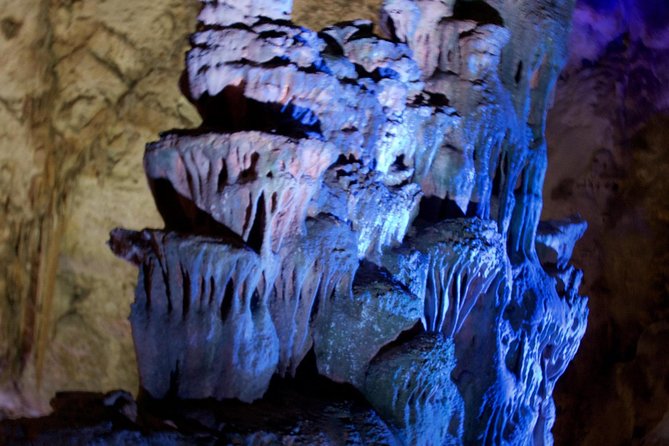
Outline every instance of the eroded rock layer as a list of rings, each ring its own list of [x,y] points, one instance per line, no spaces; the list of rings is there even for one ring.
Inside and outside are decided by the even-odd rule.
[[[575,221],[545,223],[537,234],[546,152],[543,131],[547,100],[564,59],[564,41],[571,5],[524,1],[519,16],[516,2],[388,0],[380,11],[386,39],[375,34],[373,24],[365,20],[340,23],[316,32],[290,22],[291,1],[261,0],[243,2],[215,0],[204,2],[183,77],[182,90],[203,116],[199,129],[171,131],[147,146],[143,164],[166,230],[113,231],[110,245],[115,253],[141,268],[131,318],[142,387],[152,399],[261,400],[271,387],[272,377],[298,377],[298,368],[310,357],[318,374],[356,389],[383,419],[395,443],[417,445],[450,444],[550,444],[555,413],[552,394],[555,383],[573,357],[586,328],[587,300],[577,294],[581,274],[568,264],[574,244],[586,227]],[[541,264],[534,241],[541,247]]]

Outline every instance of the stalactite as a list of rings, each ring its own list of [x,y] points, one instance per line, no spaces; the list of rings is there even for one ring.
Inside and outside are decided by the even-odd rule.
[[[585,329],[587,299],[578,296],[579,273],[567,266],[572,246],[582,231],[565,229],[537,239],[547,149],[543,138],[546,102],[562,62],[563,46],[547,37],[528,55],[515,53],[532,31],[509,19],[507,2],[465,4],[428,0],[388,0],[381,9],[387,40],[374,35],[370,21],[342,22],[317,33],[290,23],[291,2],[205,2],[186,62],[184,92],[204,117],[201,129],[169,132],[146,148],[145,169],[167,231],[114,231],[111,242],[114,252],[141,267],[132,319],[142,387],[154,398],[262,399],[274,375],[295,377],[311,351],[316,373],[359,390],[401,444],[550,444],[554,418],[553,387],[574,355]],[[535,11],[540,28],[558,37],[568,4],[548,18]],[[544,259],[548,249],[556,250],[560,262],[555,268]],[[159,344],[161,334],[171,339],[168,346]],[[543,266],[534,246],[540,242]]]

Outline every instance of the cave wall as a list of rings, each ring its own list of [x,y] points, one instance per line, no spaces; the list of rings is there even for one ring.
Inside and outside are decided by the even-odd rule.
[[[134,269],[113,258],[105,244],[109,228],[121,223],[159,225],[160,221],[141,173],[143,144],[163,128],[198,124],[199,118],[189,103],[180,96],[177,84],[189,33],[199,6],[196,1],[5,1],[1,2],[0,43],[2,54],[0,105],[0,201],[4,205],[0,215],[0,375],[4,393],[2,400],[8,411],[44,411],[55,389],[85,389],[136,388],[137,379],[127,317],[134,284]]]
[[[589,325],[580,350],[557,390],[558,421],[555,430],[556,437],[565,443],[591,445],[666,444],[669,439],[669,277],[667,265],[668,183],[669,141],[669,38],[669,5],[665,2],[614,2],[589,0],[581,2],[575,12],[570,47],[570,62],[558,81],[555,104],[548,121],[549,163],[544,192],[544,218],[578,213],[590,223],[588,231],[575,250],[573,262],[585,271],[582,291],[591,297]]]
[[[56,389],[136,389],[137,379],[127,316],[134,289],[135,269],[114,258],[104,243],[110,228],[123,224],[128,227],[161,226],[141,171],[142,146],[164,128],[196,126],[200,118],[179,92],[177,81],[199,4],[193,1],[3,1],[0,28],[1,54],[12,54],[0,68],[3,87],[0,92],[0,197],[5,208],[0,214],[0,331],[0,374],[4,412],[47,411],[47,401]],[[609,3],[589,1],[577,10],[571,64],[559,83],[553,117],[548,124],[549,168],[546,182],[544,216],[551,219],[578,212],[589,221],[591,228],[575,252],[575,263],[585,270],[584,294],[591,296],[591,326],[574,366],[557,389],[558,415],[556,442],[567,444],[619,442],[660,432],[667,399],[666,356],[667,318],[666,237],[666,149],[666,119],[656,116],[667,103],[659,56],[630,68],[628,58],[645,59],[647,54],[627,55],[631,42],[644,42],[645,51],[662,53],[661,25],[641,26],[662,15],[640,7],[630,11],[627,21]],[[336,21],[357,18],[375,19],[381,1],[336,1],[314,8],[314,1],[296,1],[295,20],[316,29]],[[622,48],[606,48],[628,29]],[[627,117],[628,110],[645,110],[644,116]],[[605,376],[594,387],[590,376]],[[637,96],[641,84],[649,93]]]

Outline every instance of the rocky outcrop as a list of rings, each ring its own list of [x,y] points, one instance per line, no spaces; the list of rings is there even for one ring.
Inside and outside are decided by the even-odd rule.
[[[363,388],[370,363],[384,347],[391,343],[403,333],[415,327],[422,320],[423,299],[411,293],[403,283],[395,281],[384,271],[372,264],[365,263],[357,273],[353,286],[351,299],[338,299],[333,302],[331,307],[318,322],[316,333],[315,351],[320,373],[336,382],[351,383],[359,389]],[[360,340],[363,342],[351,342],[351,340]]]
[[[513,152],[514,173],[527,164],[526,142],[541,158],[541,118],[552,78],[544,67],[559,67],[570,2],[520,1],[389,2],[382,20],[378,19],[381,0],[296,0],[294,7],[284,2],[207,3],[202,22],[250,24],[246,30],[203,28],[197,44],[206,58],[209,42],[236,40],[215,55],[221,63],[265,60],[270,66],[285,55],[302,68],[323,62],[344,84],[376,69],[389,61],[411,64],[401,79],[383,79],[384,106],[392,109],[378,134],[387,141],[373,146],[374,167],[366,160],[334,157],[340,169],[327,167],[307,207],[305,225],[281,229],[277,280],[268,303],[280,346],[277,376],[292,376],[313,354],[315,330],[307,317],[329,292],[313,285],[326,276],[336,284],[340,276],[323,274],[322,255],[336,245],[384,268],[374,269],[371,285],[359,283],[355,256],[341,257],[346,282],[354,280],[353,296],[391,296],[386,300],[362,297],[350,312],[332,312],[332,331],[341,338],[326,352],[351,361],[327,362],[360,372],[383,343],[404,341],[416,328],[396,339],[391,332],[409,327],[427,279],[405,284],[383,271],[392,267],[382,259],[406,249],[403,269],[423,268],[425,255],[402,244],[421,235],[427,213],[439,219],[483,215],[479,198],[490,186],[489,218],[504,232],[504,220],[498,218],[508,158],[495,158]],[[128,315],[134,284],[134,265],[116,260],[102,242],[111,227],[162,227],[141,171],[143,143],[163,129],[199,126],[200,116],[179,92],[177,81],[201,3],[196,1],[26,2],[7,2],[0,17],[0,47],[6,56],[0,69],[0,203],[0,417],[46,413],[50,396],[59,388],[104,391],[115,388],[137,389],[137,370]],[[547,123],[548,168],[541,218],[535,241],[527,239],[524,248],[535,245],[539,260],[562,298],[590,295],[589,327],[579,354],[556,390],[556,444],[635,444],[666,439],[665,369],[666,273],[666,120],[661,117],[667,106],[666,3],[651,0],[623,1],[579,0],[572,20],[569,65],[557,81],[556,104]],[[268,125],[240,130],[263,135],[279,128],[287,146],[308,141],[322,145],[308,115],[287,121],[249,101],[247,114]],[[159,204],[172,225],[166,232],[180,237],[187,228],[198,227],[196,236],[217,239],[221,224],[180,197],[174,214],[168,198]],[[394,285],[405,285],[414,298],[400,301],[410,318],[376,328],[353,315],[381,311],[406,291]],[[566,254],[573,243],[559,229],[571,214],[587,219],[589,228],[574,250],[574,265],[558,265],[558,249]],[[345,323],[378,337],[361,356],[338,327]],[[458,383],[483,372],[469,359],[459,361]],[[408,45],[415,57],[376,38],[382,29]],[[509,299],[503,296],[476,300],[466,320],[476,317],[483,302],[495,313],[494,301]],[[315,34],[334,50],[334,56],[299,41]],[[268,41],[256,38],[281,23],[287,36]],[[519,199],[526,187],[509,176],[510,202]],[[217,125],[215,106],[209,124],[213,135],[236,134]],[[440,151],[444,139],[462,143],[462,153]],[[290,220],[263,214],[250,240],[259,241],[260,222]],[[500,242],[518,254],[515,228]],[[254,204],[258,217],[272,205],[266,194]],[[152,180],[157,199],[176,195],[158,190],[167,182]],[[395,94],[402,83],[409,96],[420,93],[412,103]],[[416,28],[392,31],[391,18]],[[397,209],[401,217],[390,219],[376,209]],[[243,111],[233,106],[223,118],[233,119]],[[288,20],[321,31],[313,33],[291,25]],[[472,190],[465,174],[474,172],[476,180]],[[345,26],[329,24],[365,18]],[[197,139],[208,133],[179,134]],[[458,203],[434,201],[436,195]],[[438,49],[425,42],[439,40]],[[334,306],[347,308],[345,299]]]
[[[498,232],[495,223],[474,218],[468,219],[446,220],[437,224],[420,229],[406,238],[404,245],[387,253],[382,260],[383,264],[397,281],[408,284],[412,292],[424,300],[423,323],[425,330],[432,332],[440,332],[452,337],[459,332],[464,322],[481,295],[486,294],[494,283],[508,281],[508,263],[502,237]]]
[[[154,398],[162,399],[171,394],[181,399],[237,398],[243,401],[252,401],[263,395],[277,366],[279,357],[279,340],[269,312],[268,302],[270,287],[274,279],[274,270],[262,267],[260,256],[239,242],[219,238],[185,237],[172,233],[145,231],[137,233],[118,230],[112,234],[111,245],[117,254],[141,267],[135,301],[132,308],[131,321],[142,385]]]
[[[197,137],[170,135],[147,148],[144,160],[146,171],[160,211],[168,227],[187,232],[215,231],[202,220],[202,213],[239,236],[258,251],[265,249],[275,253],[279,251],[284,238],[303,234],[308,204],[319,189],[323,172],[335,161],[337,153],[333,145],[307,139],[292,141],[288,138],[257,132],[239,132],[231,134],[208,133]]]
[[[110,244],[115,253],[141,268],[131,316],[142,389],[153,399],[236,399],[249,403],[266,398],[273,375],[298,378],[301,365],[313,360],[317,374],[357,389],[387,423],[399,444],[550,444],[555,411],[551,392],[575,353],[585,329],[588,301],[578,295],[579,275],[567,264],[575,243],[585,226],[551,223],[552,231],[537,232],[545,156],[542,130],[545,100],[562,60],[563,41],[540,40],[541,64],[532,67],[533,82],[525,81],[521,60],[508,85],[508,48],[519,52],[522,24],[505,25],[506,4],[492,6],[430,1],[389,1],[382,7],[382,24],[390,40],[375,35],[370,21],[343,22],[315,32],[290,23],[291,2],[205,2],[187,59],[181,87],[204,118],[199,129],[171,131],[146,147],[144,167],[166,230],[114,231]],[[542,30],[557,30],[566,23],[568,5],[542,17]],[[540,265],[534,240],[557,253],[556,270]]]
[[[307,236],[295,240],[283,250],[283,258],[270,300],[271,313],[279,336],[281,347],[280,351],[279,374],[294,376],[299,365],[312,348],[317,329],[316,320],[323,313],[329,315],[328,307],[337,305],[332,297],[347,295],[358,267],[358,260],[355,254],[357,238],[355,232],[344,222],[328,216],[307,221]]]

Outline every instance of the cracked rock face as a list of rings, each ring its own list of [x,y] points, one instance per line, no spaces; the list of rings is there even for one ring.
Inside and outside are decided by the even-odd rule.
[[[0,411],[3,416],[35,416],[49,411],[49,401],[55,392],[64,389],[103,391],[118,388],[135,389],[138,382],[128,311],[135,279],[133,266],[117,260],[102,242],[112,226],[159,227],[162,223],[143,178],[135,174],[142,169],[142,146],[162,129],[197,126],[201,118],[180,92],[177,84],[188,36],[195,22],[199,4],[187,1],[61,2],[50,4],[32,0],[3,4],[0,20],[0,47],[7,56],[0,70],[2,85],[0,99],[0,200],[3,204],[0,220],[0,366]]]
[[[469,2],[389,0],[382,6],[382,23],[388,38],[378,37],[370,20],[345,21],[316,32],[290,22],[291,2],[270,0],[243,1],[204,1],[182,79],[182,90],[204,118],[198,129],[171,131],[147,146],[143,165],[166,229],[140,231],[114,230],[110,244],[115,253],[138,266],[140,271],[131,317],[142,388],[154,399],[208,399],[262,404],[285,379],[301,380],[300,371],[312,360],[314,373],[357,390],[384,421],[397,444],[429,444],[551,445],[555,410],[551,392],[575,353],[585,329],[588,300],[578,295],[581,273],[568,264],[574,244],[586,229],[584,223],[567,221],[538,224],[547,151],[543,136],[546,101],[563,61],[564,33],[571,5],[546,7],[525,1],[532,14],[518,18],[512,2]],[[257,445],[273,439],[258,432]],[[530,52],[527,38],[538,44]],[[544,251],[555,253],[554,263]]]

